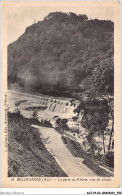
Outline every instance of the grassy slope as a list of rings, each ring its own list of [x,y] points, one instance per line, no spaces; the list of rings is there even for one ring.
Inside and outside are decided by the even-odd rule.
[[[38,122],[35,120],[31,120],[23,118],[20,114],[14,113],[8,113],[8,151],[9,149],[8,156],[8,176],[11,177],[24,177],[28,176],[35,177],[41,177],[45,176],[50,177],[54,177],[61,176],[59,177],[67,176],[64,172],[56,162],[55,160],[47,150],[41,140],[39,132],[34,128],[30,126],[33,122],[35,124]]]

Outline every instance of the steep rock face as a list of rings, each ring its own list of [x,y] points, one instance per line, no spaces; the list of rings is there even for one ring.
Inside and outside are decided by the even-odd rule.
[[[114,26],[113,22],[109,21],[101,20],[88,20],[87,15],[77,15],[73,13],[68,14],[59,12],[55,12],[49,14],[44,20],[32,25],[25,30],[24,34],[15,41],[8,46],[8,85],[10,88],[13,86],[21,87],[25,89],[33,89],[37,92],[60,96],[63,92],[65,96],[72,96],[72,92],[83,92],[87,90],[88,84],[88,78],[90,78],[95,67],[99,65],[100,61],[104,59],[113,57],[113,47],[113,40]]]

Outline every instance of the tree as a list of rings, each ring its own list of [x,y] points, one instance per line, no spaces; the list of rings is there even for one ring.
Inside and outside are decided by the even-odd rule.
[[[86,95],[82,95],[82,98],[80,99],[80,103],[76,109],[75,110],[78,114],[79,116],[82,110],[83,112],[83,116],[81,121],[80,122],[82,126],[86,129],[87,136],[86,136],[88,144],[90,147],[93,154],[95,150],[99,150],[99,146],[98,145],[96,140],[95,142],[95,136],[101,136],[103,141],[103,150],[105,154],[105,141],[104,143],[105,137],[105,131],[108,124],[109,116],[108,118],[109,113],[109,109],[108,105],[107,100],[100,100],[94,99],[91,97]],[[98,152],[99,154],[99,151]]]
[[[39,119],[38,114],[38,110],[34,110],[32,114],[32,118],[35,119]]]
[[[80,14],[79,16],[78,14],[79,19],[82,21],[88,20],[88,19],[87,15]]]
[[[109,95],[113,95],[114,91],[114,63],[113,58],[109,59],[109,58],[105,60],[102,60],[99,65],[97,65],[95,69],[94,69],[92,73],[93,73],[90,79],[90,88],[92,88],[92,92],[94,89],[94,93],[98,96],[105,96],[107,97]]]
[[[83,118],[81,122],[82,125],[87,131],[88,132],[87,139],[91,147],[92,151],[94,151],[94,150],[97,145],[95,142],[95,136],[102,136],[103,144],[103,149],[105,154],[105,142],[104,144],[105,137],[104,137],[106,126],[107,128],[108,120],[108,114],[109,110],[108,109],[107,102],[105,101],[94,100],[90,100],[86,102],[84,108],[85,106],[84,114]]]
[[[90,79],[90,94],[94,95],[99,97],[106,98],[106,99],[108,103],[109,111],[111,115],[111,118],[113,122],[112,124],[112,128],[110,134],[110,138],[109,143],[108,150],[110,150],[111,144],[112,135],[114,130],[114,123],[113,110],[111,106],[111,100],[113,100],[114,99],[109,97],[114,95],[114,62],[113,58],[109,58],[111,59],[107,59],[100,62],[99,66],[96,67],[93,71],[92,77]]]

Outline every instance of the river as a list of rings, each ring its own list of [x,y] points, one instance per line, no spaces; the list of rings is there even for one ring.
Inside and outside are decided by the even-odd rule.
[[[63,142],[61,136],[55,129],[51,128],[44,127],[40,126],[33,125],[33,127],[38,128],[41,134],[41,137],[44,142],[45,145],[48,150],[54,157],[63,170],[66,172],[69,177],[87,177],[92,176],[90,177],[96,176],[95,173],[91,172],[93,171],[87,167],[87,166],[83,164],[83,160],[85,159],[79,158],[74,157]]]

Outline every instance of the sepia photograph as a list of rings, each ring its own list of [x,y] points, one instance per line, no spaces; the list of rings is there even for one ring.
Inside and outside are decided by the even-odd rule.
[[[109,178],[114,178],[115,174],[115,156],[114,143],[119,142],[115,137],[115,110],[115,79],[115,20],[117,12],[115,8],[117,3],[113,2],[113,4],[100,2],[67,2],[26,2],[8,2],[2,6],[4,11],[7,6],[6,13],[6,58],[6,75],[4,81],[6,80],[6,87],[4,91],[4,105],[5,109],[4,130],[5,135],[7,155],[7,178],[18,178],[18,182],[23,178],[47,178],[68,178],[76,177],[79,178]],[[120,127],[118,125],[118,132]]]

